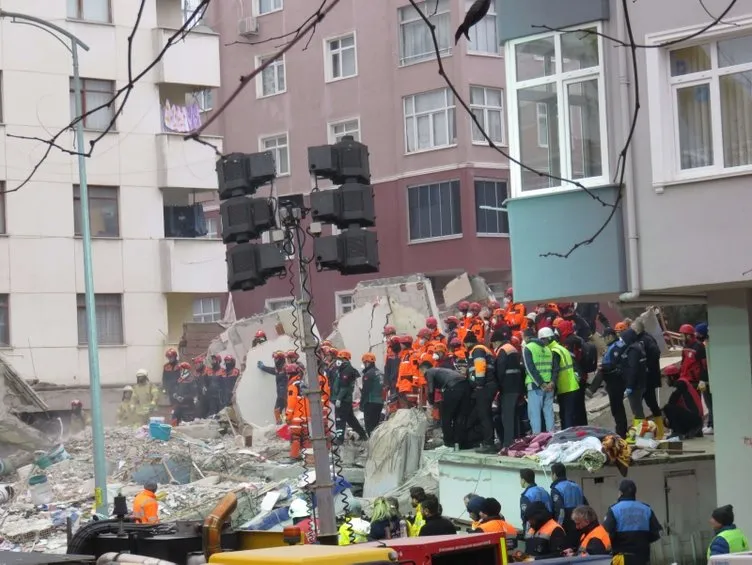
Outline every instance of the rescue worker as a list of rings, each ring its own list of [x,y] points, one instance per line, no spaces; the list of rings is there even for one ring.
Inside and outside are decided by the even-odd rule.
[[[480,519],[473,532],[482,533],[503,533],[506,541],[507,549],[514,549],[516,545],[517,529],[506,521],[501,515],[501,505],[496,498],[485,498],[483,500],[479,514]]]
[[[577,413],[577,405],[579,386],[579,381],[574,368],[574,362],[571,353],[554,338],[548,344],[549,349],[553,352],[553,363],[558,365],[558,371],[554,386],[559,406],[559,411],[562,430],[575,426],[575,417]]]
[[[702,344],[705,349],[706,365],[706,370],[701,373],[698,389],[701,393],[703,399],[708,410],[708,416],[706,425],[703,429],[703,434],[713,434],[714,421],[713,414],[713,403],[712,394],[709,385],[709,372],[707,369],[707,364],[709,337],[708,323],[700,323],[695,326],[695,335],[698,342]]]
[[[624,345],[615,350],[615,354],[618,358],[622,376],[626,386],[624,395],[628,400],[634,418],[633,427],[640,428],[644,419],[643,398],[645,389],[647,385],[647,357],[643,343],[638,340],[636,331],[629,328],[621,332],[619,341]]]
[[[396,327],[387,325],[384,330],[386,349],[383,373],[386,387],[389,393],[393,394],[396,393],[396,388],[400,361],[399,356],[401,349],[398,336],[396,334]]]
[[[265,373],[270,374],[275,376],[276,393],[276,399],[274,407],[275,424],[282,425],[282,417],[286,409],[287,403],[287,383],[288,379],[285,370],[285,356],[284,351],[273,351],[272,356],[274,365],[272,367],[266,366],[260,359],[257,363],[257,367]]]
[[[316,534],[317,528],[314,528],[311,517],[311,506],[308,501],[301,498],[296,498],[290,503],[289,510],[289,516],[292,520],[294,526],[299,528],[304,537],[304,544],[315,544],[317,539]]]
[[[574,303],[561,303],[558,305],[560,314],[563,320],[571,324],[573,332],[585,341],[589,341],[594,331],[590,324],[580,316],[576,312]]]
[[[252,341],[251,347],[255,347],[262,344],[267,342],[267,337],[264,331],[262,330],[258,330],[255,334],[254,338]]]
[[[421,487],[411,487],[409,491],[411,505],[414,510],[414,518],[410,519],[409,516],[407,519],[408,537],[417,537],[421,529],[425,523],[425,520],[422,511],[422,503],[426,500],[427,496],[423,488]]]
[[[465,300],[459,302],[458,307],[459,314],[458,319],[459,317],[459,322],[458,327],[465,328],[465,321],[468,316],[468,312],[470,307],[470,302]]]
[[[626,322],[622,321],[616,323],[614,327],[614,331],[615,331],[617,336],[621,338],[621,333],[625,331],[629,328],[629,326]]]
[[[122,392],[123,392],[121,402],[118,408],[117,415],[117,422],[119,426],[134,426],[139,425],[141,420],[137,412],[136,407],[133,402],[133,388],[130,384],[123,387]]]
[[[91,423],[90,419],[83,411],[83,405],[81,400],[75,399],[71,403],[71,414],[69,426],[70,430],[70,435],[75,435],[83,431],[89,427]]]
[[[543,504],[550,514],[553,512],[553,503],[549,492],[536,484],[535,477],[535,473],[532,468],[521,469],[519,473],[521,486],[523,490],[520,497],[520,513],[524,531],[528,529],[528,522],[526,516],[528,508],[534,503],[539,502]]]
[[[180,375],[180,372],[178,358],[178,353],[173,347],[166,350],[165,355],[167,362],[163,365],[162,384],[162,388],[168,400],[172,399],[174,388]]]
[[[532,502],[526,510],[526,521],[529,525],[525,538],[525,552],[536,559],[540,559],[560,557],[562,553],[566,548],[566,535],[562,527],[552,517],[551,513],[543,502]]]
[[[339,350],[337,358],[338,377],[333,387],[332,396],[335,406],[335,417],[336,433],[335,442],[340,445],[344,443],[346,429],[348,425],[357,433],[361,441],[367,440],[368,436],[355,415],[353,409],[353,395],[356,382],[361,375],[351,364],[351,353],[346,350]]]
[[[411,336],[404,335],[400,337],[401,352],[400,353],[400,365],[398,371],[397,391],[399,396],[401,408],[410,408],[418,405],[420,400],[419,383],[416,361],[416,354],[413,348],[413,341]]]
[[[296,460],[300,458],[302,449],[307,446],[310,437],[309,430],[309,402],[305,394],[302,371],[297,364],[288,363],[285,367],[285,373],[288,378],[287,391],[286,420],[290,434],[290,448],[289,455],[291,459]]]
[[[204,356],[198,356],[192,360],[194,373],[198,390],[198,404],[197,409],[199,418],[208,418],[210,408],[209,401],[209,395],[207,371]]]
[[[553,328],[553,322],[557,317],[561,317],[558,307],[555,303],[551,303],[547,304],[538,304],[535,320],[536,332],[545,327]]]
[[[428,402],[433,405],[436,399],[434,392],[439,389],[442,393],[442,399],[439,416],[440,420],[444,445],[450,447],[458,446],[460,450],[467,448],[467,422],[471,407],[471,392],[469,382],[457,371],[447,368],[434,368],[428,360],[423,360],[419,366],[419,370],[427,382],[427,394]]]
[[[473,389],[473,396],[475,403],[475,411],[479,418],[482,431],[482,442],[478,452],[483,453],[497,453],[494,440],[494,430],[492,406],[494,398],[499,389],[494,368],[494,356],[491,350],[480,343],[476,333],[471,331],[466,334],[464,344],[468,351],[469,373],[468,379]]]
[[[577,529],[579,536],[579,542],[576,550],[566,550],[564,554],[570,556],[576,554],[581,556],[596,555],[609,555],[611,552],[611,543],[609,535],[603,526],[599,524],[598,518],[595,511],[591,506],[583,505],[574,509],[571,515],[571,518]]]
[[[139,418],[141,424],[148,424],[150,417],[156,409],[160,393],[159,388],[153,384],[149,382],[147,369],[139,369],[136,373],[137,384],[133,388],[133,393],[132,402],[136,408]]]
[[[446,337],[441,331],[438,326],[438,322],[436,318],[431,316],[425,319],[425,323],[426,327],[431,331],[430,340],[435,343],[441,343],[446,344]]]
[[[519,351],[511,343],[511,329],[507,326],[502,326],[493,332],[491,339],[491,345],[496,356],[494,370],[500,394],[498,399],[503,435],[500,439],[502,448],[509,447],[519,435],[517,420],[517,406],[520,396],[525,394],[524,378]]]
[[[459,337],[458,330],[460,323],[456,316],[448,316],[445,321],[445,327],[446,341],[447,345],[454,339]]]
[[[222,401],[222,382],[225,377],[225,371],[222,365],[222,356],[216,354],[209,357],[210,365],[206,372],[206,392],[209,403],[209,416],[212,416],[224,408]]]
[[[363,354],[361,359],[363,366],[362,375],[363,379],[361,397],[361,404],[364,416],[364,427],[366,433],[369,437],[379,424],[381,414],[383,409],[384,401],[384,375],[376,366],[376,356],[372,353],[368,352]]]
[[[584,426],[588,425],[588,421],[586,405],[586,393],[588,386],[589,375],[598,369],[598,351],[596,345],[589,341],[582,340],[580,337],[573,333],[564,340],[563,344],[569,351],[573,359],[575,372],[577,376],[579,387],[577,394],[574,421],[574,426]]]
[[[663,413],[668,421],[672,434],[677,435],[684,439],[689,439],[703,436],[702,430],[703,424],[703,410],[702,401],[698,392],[695,388],[679,371],[676,366],[669,366],[664,370],[669,386],[674,389],[663,409]]]
[[[348,504],[347,513],[342,524],[338,529],[339,536],[338,545],[347,545],[367,542],[370,531],[370,524],[362,518],[362,508],[360,502],[354,499],[349,499]]]
[[[156,482],[151,481],[144,484],[144,488],[141,492],[137,494],[134,500],[132,513],[134,522],[142,524],[159,524],[158,503],[155,493],[158,487]]]
[[[198,384],[195,375],[192,374],[190,364],[186,362],[179,363],[180,376],[173,391],[172,403],[173,405],[173,416],[172,414],[173,425],[176,426],[183,422],[189,422],[194,420],[196,415],[196,407],[198,400]]]
[[[513,288],[509,286],[506,290],[503,302],[504,302],[504,322],[514,331],[524,331],[527,327],[528,320],[527,315],[527,311],[525,305],[521,303],[514,303]]]
[[[588,505],[581,486],[567,478],[566,468],[562,463],[558,462],[552,465],[551,470],[554,477],[550,492],[552,501],[554,518],[564,529],[567,536],[567,548],[575,549],[579,547],[580,533],[573,520],[572,513],[576,507]]]
[[[589,388],[590,392],[594,393],[599,387],[601,382],[605,382],[606,391],[608,395],[611,414],[614,420],[616,433],[623,438],[627,438],[627,418],[623,400],[626,387],[621,373],[620,350],[625,346],[618,338],[614,329],[608,327],[602,334],[607,347],[602,359],[601,364]]]
[[[431,343],[432,331],[428,328],[421,328],[417,334],[417,339],[414,344],[413,348],[415,352],[418,357],[426,353],[431,353],[432,349],[432,341]]]
[[[748,540],[744,533],[734,525],[734,514],[732,505],[725,505],[714,510],[711,515],[710,524],[714,532],[714,536],[707,550],[707,558],[709,562],[711,556],[739,553],[749,551],[750,545]]]
[[[448,344],[448,353],[451,360],[456,369],[457,362],[460,360],[465,360],[467,356],[463,345],[459,338],[453,338]]]
[[[486,326],[485,321],[481,316],[482,306],[476,302],[472,302],[469,307],[469,317],[466,316],[465,328],[475,334],[477,341],[481,344],[485,343],[485,338]],[[463,337],[463,343],[465,340]]]
[[[427,495],[422,504],[422,511],[425,522],[418,533],[418,536],[422,537],[444,535],[455,535],[457,530],[452,522],[448,519],[442,516],[443,509],[438,499],[435,495]]]
[[[576,314],[586,321],[594,333],[596,332],[596,323],[599,321],[604,329],[610,327],[610,323],[607,317],[601,312],[599,303],[591,303],[577,302],[574,309]]]
[[[634,562],[646,565],[650,563],[650,545],[660,539],[661,526],[650,506],[636,499],[637,488],[634,482],[628,479],[623,479],[620,484],[618,501],[608,509],[603,526],[608,533],[611,541],[613,554],[633,556]]]
[[[285,354],[285,359],[288,364],[297,364],[303,373],[305,373],[305,367],[300,361],[300,356],[298,352],[294,350],[288,350]]]
[[[478,530],[481,519],[480,515],[485,501],[485,498],[474,493],[470,493],[465,496],[463,500],[465,508],[471,521],[470,527],[466,531],[471,534],[474,530]]]
[[[454,369],[454,364],[449,354],[449,351],[447,347],[444,343],[437,343],[433,346],[432,357],[434,361],[434,366],[443,368]]]
[[[222,407],[227,407],[231,405],[234,391],[240,372],[236,366],[236,362],[234,357],[228,354],[224,359],[224,375],[221,381]]]
[[[655,338],[644,330],[644,324],[638,320],[633,324],[633,328],[638,332],[638,339],[644,348],[646,360],[646,384],[643,399],[651,413],[651,420],[655,422],[657,430],[655,439],[663,439],[663,419],[657,396],[657,390],[662,387],[660,362],[661,354],[661,350]]]
[[[373,501],[370,526],[369,540],[374,540],[395,539],[400,537],[400,519],[390,506],[386,498],[382,497],[378,497]]]
[[[526,341],[523,350],[523,361],[526,373],[525,384],[527,391],[528,415],[533,434],[536,435],[542,432],[542,417],[548,432],[554,432],[554,414],[553,410],[554,390],[554,384],[557,380],[559,371],[558,357],[554,357],[552,350],[547,346],[554,338],[553,330],[549,327],[542,327],[537,334],[537,339],[530,339]]]

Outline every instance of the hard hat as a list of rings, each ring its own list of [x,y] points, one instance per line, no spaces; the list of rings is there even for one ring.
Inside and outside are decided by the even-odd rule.
[[[332,347],[328,347],[326,353],[326,354],[330,356],[335,357],[337,356],[338,351],[336,348]]]
[[[505,296],[513,297],[513,287],[508,287],[505,292]]]
[[[613,329],[617,332],[622,332],[628,330],[628,326],[624,321],[616,323]],[[690,328],[690,333],[694,334],[694,328],[691,326],[687,324],[687,325],[681,327],[684,328],[685,326]]]
[[[412,336],[407,335],[403,335],[399,337],[399,340],[401,344],[411,345],[413,342],[413,340]]]
[[[125,392],[133,392],[133,388],[131,385],[127,385],[123,387],[122,391]]]
[[[436,352],[446,353],[447,352],[447,348],[445,344],[441,343],[437,343],[433,345],[433,351]]]
[[[385,325],[383,330],[383,334],[384,336],[388,336],[396,334],[396,330],[395,326],[391,325]]]
[[[438,321],[435,317],[431,316],[431,317],[426,318],[425,323],[426,327],[430,329],[436,329],[438,325]]]
[[[343,349],[338,351],[337,356],[340,359],[345,359],[349,361],[352,357],[351,352]]]
[[[299,359],[299,354],[294,350],[288,350],[285,354],[286,359],[291,359],[295,360]]]
[[[376,358],[374,354],[370,352],[367,352],[362,355],[361,360],[364,363],[374,363],[376,362]]]
[[[448,324],[452,323],[456,325],[460,324],[459,323],[459,321],[457,317],[455,316],[448,316],[445,321]]]
[[[564,321],[563,318],[559,317],[557,317],[553,320],[552,325],[553,326],[551,327],[556,328]]]
[[[500,308],[500,306],[501,306],[499,302],[495,300],[491,300],[493,301],[489,301],[488,307],[490,311],[495,311],[495,310]]]
[[[476,302],[472,302],[469,306],[469,310],[474,313],[478,313],[480,312],[482,308],[480,304]]]
[[[285,357],[285,352],[284,352],[280,350],[276,350],[278,351],[274,351],[272,354],[273,359],[284,359]]]
[[[296,364],[287,364],[285,367],[285,373],[289,375],[292,375],[299,374],[301,370],[300,366]]]
[[[267,337],[264,331],[262,330],[258,330],[255,334],[255,338],[265,338]]]
[[[141,368],[143,369],[139,369],[136,373],[136,377],[148,377],[148,370]]]
[[[432,354],[428,353],[423,353],[425,354],[422,354],[419,360],[419,365],[425,364],[429,364],[433,366],[434,362],[434,360]]]
[[[235,358],[231,355],[227,355],[224,359],[225,363],[231,362],[235,362]]]
[[[466,311],[469,309],[470,305],[471,304],[467,301],[463,300],[458,305],[458,309],[461,311]]]
[[[222,356],[219,354],[213,354],[211,357],[214,363],[218,363],[217,364],[222,362]]]
[[[398,344],[400,343],[400,339],[399,336],[395,335],[391,335],[389,339],[389,344],[391,345]]]
[[[418,331],[417,336],[420,338],[429,339],[432,335],[432,331],[428,328],[423,328]]]
[[[289,518],[304,518],[310,516],[311,514],[310,508],[308,503],[306,500],[299,498],[295,498],[291,503],[289,507]]]
[[[182,370],[189,370],[191,369],[191,365],[187,362],[181,362],[178,367]]]
[[[331,341],[329,340],[325,340],[321,342],[321,347],[325,347],[325,346],[329,347],[333,347],[333,345]]]
[[[538,339],[553,339],[554,335],[552,328],[548,327],[543,327],[538,331],[537,335]]]
[[[521,344],[520,338],[518,336],[514,335],[511,336],[510,342],[513,346],[518,348]]]
[[[199,365],[204,363],[205,358],[202,356],[198,356],[194,358],[193,358],[192,362],[193,360],[194,365]]]
[[[77,407],[82,407],[82,401],[78,399],[75,399],[71,401],[71,406],[72,408]]]
[[[575,330],[573,321],[567,320],[563,320],[562,320],[557,328],[557,331],[561,338],[565,338],[573,334]]]
[[[165,353],[165,357],[169,358],[173,357],[177,357],[178,355],[177,351],[173,348],[168,348]]]
[[[695,333],[695,328],[690,324],[683,324],[679,329],[679,333],[684,334],[689,334],[694,335]]]
[[[705,337],[709,336],[708,335],[708,324],[706,323],[698,323],[695,327],[695,333],[700,336]]]

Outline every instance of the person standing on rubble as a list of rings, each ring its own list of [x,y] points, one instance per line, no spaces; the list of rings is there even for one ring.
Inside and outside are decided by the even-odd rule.
[[[385,384],[388,389],[388,394],[396,394],[396,387],[399,368],[399,355],[401,348],[395,327],[387,324],[384,328],[384,338],[386,349],[383,372],[384,376]]]
[[[286,420],[290,434],[290,444],[289,457],[294,460],[300,459],[302,449],[306,448],[310,438],[309,429],[309,401],[305,395],[303,374],[298,364],[287,364],[284,369],[288,379],[287,392]]]
[[[186,362],[179,363],[180,376],[174,388],[172,400],[173,412],[172,416],[173,426],[178,426],[180,423],[193,421],[196,415],[196,408],[198,400],[198,387],[195,375],[192,374],[190,364]]]
[[[481,344],[485,343],[485,335],[486,325],[484,320],[481,315],[482,307],[478,302],[472,302],[469,307],[469,312],[466,317],[465,328],[470,332],[474,333],[477,339],[477,342]],[[465,341],[463,337],[463,342]]]
[[[434,393],[438,390],[442,392],[442,398],[439,416],[440,420],[444,445],[448,447],[459,446],[460,450],[467,448],[467,422],[471,407],[471,396],[470,385],[466,378],[454,370],[446,368],[434,368],[432,364],[428,359],[424,359],[419,366],[419,370],[427,382],[427,396],[429,404],[434,405],[436,397]]]
[[[274,365],[271,367],[266,366],[261,360],[257,361],[257,368],[263,372],[275,376],[276,396],[274,411],[275,422],[278,426],[282,424],[282,418],[287,406],[287,376],[285,372],[285,356],[284,351],[273,351],[272,356]]]
[[[644,323],[639,317],[633,322],[632,327],[638,334],[638,340],[642,345],[645,352],[645,360],[646,382],[643,399],[651,412],[651,420],[655,422],[656,426],[656,430],[655,439],[663,439],[663,418],[657,397],[657,389],[660,389],[662,385],[660,361],[661,351],[655,338],[645,330]]]
[[[336,431],[335,442],[340,445],[344,444],[346,430],[348,425],[357,433],[361,441],[366,441],[369,437],[354,414],[353,405],[353,395],[356,383],[361,376],[359,372],[351,365],[351,353],[346,350],[339,350],[336,363],[338,375],[332,391],[332,395],[335,405],[335,421]]]
[[[205,361],[204,356],[198,356],[192,360],[195,379],[198,391],[198,406],[197,404],[198,417],[205,418],[209,416],[209,394]]]
[[[517,406],[520,396],[525,394],[524,378],[519,351],[511,343],[511,329],[507,326],[502,326],[493,332],[491,339],[491,344],[496,355],[494,370],[499,389],[499,407],[503,432],[503,436],[499,438],[501,442],[502,448],[510,446],[518,436],[517,413]]]
[[[160,392],[159,388],[148,380],[148,371],[145,369],[139,369],[136,373],[137,384],[133,389],[133,393],[132,402],[135,406],[140,420],[140,424],[148,424],[151,416],[156,410]]]
[[[589,375],[598,369],[598,354],[596,345],[589,341],[584,340],[574,333],[563,339],[563,344],[571,354],[574,364],[574,368],[577,378],[579,386],[575,403],[574,426],[588,426],[588,421],[586,403],[586,392],[588,385]]]
[[[75,435],[83,431],[89,427],[91,423],[90,419],[83,411],[83,405],[80,399],[74,399],[71,403],[71,415],[69,427],[70,435]]]
[[[624,396],[628,401],[633,414],[633,426],[638,430],[644,419],[643,398],[647,383],[647,357],[643,343],[639,341],[636,330],[629,328],[621,332],[619,341],[620,345],[615,352],[617,356],[625,386]]]
[[[492,405],[499,388],[494,370],[494,356],[492,351],[480,343],[475,332],[470,331],[466,334],[464,344],[468,351],[469,364],[468,368],[469,374],[468,379],[473,390],[473,397],[475,401],[475,409],[479,418],[483,436],[481,446],[477,451],[481,453],[497,453],[494,438],[495,434]]]
[[[136,523],[153,525],[159,523],[159,505],[155,494],[158,487],[156,482],[151,481],[144,484],[144,489],[136,495],[133,505],[133,518]]]
[[[165,355],[167,362],[163,365],[162,384],[163,392],[168,400],[171,401],[176,384],[180,374],[178,358],[178,353],[173,347],[166,350]]]
[[[559,368],[555,382],[555,389],[559,406],[561,429],[567,429],[574,426],[576,421],[578,393],[580,385],[574,367],[574,362],[571,353],[562,345],[557,340],[555,335],[548,345],[553,354],[553,363],[557,364]]]
[[[133,426],[138,425],[140,419],[137,413],[136,408],[133,402],[133,387],[130,385],[125,385],[122,390],[122,395],[121,402],[118,408],[117,415],[117,422],[119,426]]]
[[[706,360],[705,365],[705,369],[701,374],[698,388],[707,407],[708,411],[707,425],[702,429],[704,434],[713,434],[713,429],[714,425],[713,418],[713,402],[712,395],[709,384],[709,372],[707,365],[709,338],[708,324],[703,322],[695,325],[695,333],[697,341],[702,344],[705,349],[705,354]]]
[[[678,332],[682,335],[683,343],[682,356],[679,365],[682,378],[690,382],[693,386],[697,387],[702,379],[703,373],[707,371],[707,359],[705,347],[696,337],[695,328],[690,324],[682,324]]]
[[[375,366],[376,358],[373,353],[367,352],[362,355],[362,374],[363,380],[361,396],[361,404],[364,416],[364,424],[366,433],[369,437],[379,424],[380,418],[384,403],[384,374]]]
[[[525,384],[527,391],[528,415],[533,434],[536,435],[542,432],[542,415],[547,431],[553,433],[554,429],[554,414],[553,410],[554,388],[559,373],[558,358],[547,345],[554,339],[553,330],[549,327],[544,327],[538,330],[537,339],[528,339],[523,349],[523,361],[526,373]]]
[[[222,399],[222,382],[225,377],[225,371],[222,365],[222,358],[220,354],[215,354],[210,357],[212,365],[208,368],[206,376],[207,384],[207,392],[209,404],[209,411],[208,416],[212,416],[216,414],[223,408]]]
[[[235,386],[240,375],[240,372],[237,368],[235,358],[228,354],[224,359],[224,376],[221,381],[222,405],[223,408],[231,405]]]
[[[398,375],[397,389],[401,408],[411,408],[417,406],[420,400],[419,385],[419,376],[416,362],[417,358],[416,353],[413,348],[413,338],[407,334],[399,337],[401,348]]]
[[[620,352],[624,345],[618,338],[614,329],[608,327],[602,334],[607,347],[602,359],[601,364],[589,388],[592,394],[600,387],[601,382],[605,382],[605,387],[609,400],[610,410],[614,420],[616,433],[623,438],[626,438],[628,429],[626,411],[624,407],[624,395],[626,387],[619,362]]]
[[[445,321],[445,326],[446,342],[448,346],[455,338],[459,338],[459,334],[458,329],[460,325],[460,322],[456,316],[448,316]]]
[[[431,331],[430,340],[434,343],[441,343],[446,344],[447,339],[438,326],[438,321],[435,317],[431,316],[425,319],[425,323],[426,327]]]

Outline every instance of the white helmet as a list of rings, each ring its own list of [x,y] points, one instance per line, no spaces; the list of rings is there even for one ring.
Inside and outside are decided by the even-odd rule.
[[[148,377],[148,370],[141,368],[143,369],[139,369],[136,373],[136,377]]]
[[[290,518],[304,518],[310,516],[311,512],[309,508],[309,503],[305,500],[301,498],[295,498],[291,503],[289,507],[289,514]]]
[[[538,339],[553,339],[554,337],[554,333],[551,327],[544,327],[539,330],[537,335]]]
[[[125,392],[133,392],[133,388],[131,385],[127,385],[123,387],[122,391]]]

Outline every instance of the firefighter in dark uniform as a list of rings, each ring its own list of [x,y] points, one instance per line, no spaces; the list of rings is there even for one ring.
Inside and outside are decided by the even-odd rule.
[[[170,348],[164,353],[167,361],[163,366],[162,385],[162,390],[166,397],[171,402],[176,384],[180,376],[180,372],[178,360],[178,353],[174,348]]]
[[[183,362],[178,365],[180,371],[180,375],[174,387],[171,400],[173,407],[172,422],[175,427],[183,422],[188,422],[193,421],[196,416],[196,410],[198,398],[198,386],[197,377],[192,373],[190,363]]]
[[[222,406],[225,407],[230,406],[232,399],[235,386],[240,375],[240,372],[236,366],[236,362],[234,357],[228,354],[224,359],[224,375],[221,381]]]
[[[274,414],[276,425],[282,425],[282,417],[286,410],[287,406],[287,390],[288,378],[285,372],[285,353],[282,351],[276,351],[272,354],[274,365],[268,368],[262,361],[258,361],[257,366],[260,370],[268,374],[275,375],[276,397],[274,408]]]
[[[464,340],[464,344],[468,352],[468,378],[474,390],[475,408],[479,417],[483,435],[482,444],[478,451],[482,453],[497,453],[494,440],[494,431],[492,405],[498,389],[493,366],[494,356],[490,349],[479,343],[477,335],[472,331],[467,331]]]

